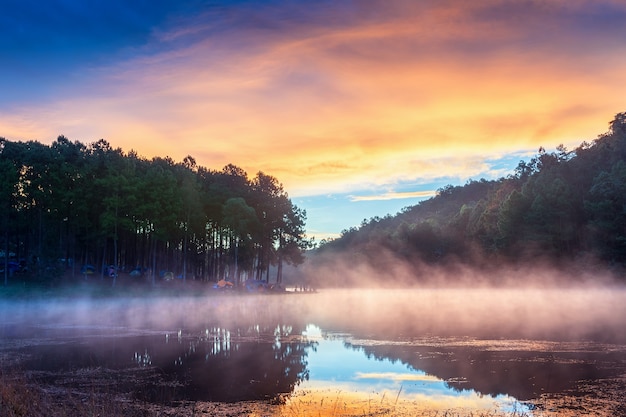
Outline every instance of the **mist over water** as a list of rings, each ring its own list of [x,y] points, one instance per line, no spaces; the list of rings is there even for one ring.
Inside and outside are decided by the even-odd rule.
[[[625,342],[626,338],[622,327],[626,314],[626,291],[617,288],[549,289],[529,289],[449,288],[445,289],[409,289],[337,290],[327,297],[319,297],[318,321],[324,325],[341,328],[349,327],[358,333],[387,336],[427,336],[531,339],[560,341],[565,340],[590,340],[604,342]]]
[[[488,395],[510,401],[536,398],[546,391],[570,390],[578,379],[607,377],[589,364],[598,362],[607,373],[613,363],[623,363],[626,341],[623,325],[626,315],[626,288],[615,286],[587,286],[566,289],[553,286],[546,288],[497,288],[479,287],[387,289],[321,289],[315,293],[263,294],[212,293],[172,297],[70,298],[0,302],[0,364],[3,368],[14,365],[41,372],[72,372],[74,368],[97,369],[152,369],[147,380],[138,384],[127,374],[115,376],[128,387],[148,387],[135,395],[143,401],[162,401],[162,396],[181,399],[182,389],[165,388],[157,384],[185,385],[184,400],[221,401],[241,401],[267,398],[278,393],[302,392],[302,388],[338,381],[317,379],[316,369],[329,366],[338,353],[324,353],[326,349],[338,349],[358,365],[345,371],[361,381],[380,377],[392,394],[405,384],[404,395],[422,395],[419,386],[425,382],[449,391],[444,410],[454,398]],[[373,371],[367,360],[394,364],[397,360],[408,369],[403,372]],[[311,329],[317,329],[317,338],[310,337]],[[23,362],[13,362],[21,354]]]
[[[202,329],[209,325],[233,326],[244,324],[267,326],[287,321],[302,325],[315,324],[326,330],[334,329],[387,338],[436,336],[445,337],[505,338],[559,341],[596,341],[606,343],[625,343],[626,339],[623,324],[626,317],[626,288],[614,286],[601,287],[557,288],[489,288],[323,289],[316,293],[308,293],[281,295],[257,295],[213,294],[209,296],[175,297],[159,297],[108,299],[72,298],[35,301],[4,301],[0,303],[0,314],[3,325],[18,323],[24,325],[63,324],[75,326],[98,326],[121,327],[145,331],[152,330]]]

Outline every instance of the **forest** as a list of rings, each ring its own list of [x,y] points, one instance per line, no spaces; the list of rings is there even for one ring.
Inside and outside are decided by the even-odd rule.
[[[343,231],[338,239],[321,242],[315,250],[305,235],[306,212],[294,205],[277,179],[260,171],[252,179],[240,168],[231,164],[218,171],[199,166],[190,155],[178,163],[168,158],[143,159],[133,151],[126,153],[103,140],[86,145],[61,136],[49,146],[36,141],[14,142],[0,137],[0,266],[5,285],[13,280],[53,282],[68,277],[79,279],[108,277],[114,286],[119,274],[141,277],[152,284],[173,279],[212,283],[224,279],[236,284],[248,279],[283,282],[283,265],[301,265],[307,257],[308,266],[331,265],[338,257],[351,266],[366,265],[384,278],[398,260],[418,272],[422,267],[458,264],[481,268],[536,263],[540,260],[573,265],[599,265],[621,271],[626,267],[626,113],[618,113],[610,123],[608,131],[570,151],[560,144],[553,153],[542,148],[530,161],[521,161],[511,175],[495,180],[471,180],[460,186],[449,185],[439,189],[436,196],[395,214],[363,220],[360,226]],[[305,278],[323,284],[323,276]]]
[[[454,262],[476,267],[535,263],[541,260],[564,264],[591,263],[614,269],[626,267],[626,113],[619,113],[609,124],[608,131],[589,142],[584,142],[571,151],[560,144],[554,152],[548,152],[542,147],[530,161],[520,161],[513,174],[496,180],[471,180],[461,186],[449,185],[438,190],[437,195],[397,214],[363,220],[360,226],[343,231],[339,238],[323,242],[316,250],[316,264],[328,263],[330,254],[336,254],[354,264],[368,264],[372,269],[382,273],[391,269],[390,262],[402,261],[417,270],[426,265],[446,265]],[[394,254],[386,259],[381,253]]]
[[[173,279],[213,282],[224,279],[237,283],[249,279],[282,282],[282,264],[300,264],[310,243],[305,237],[306,212],[294,205],[277,179],[260,171],[251,179],[244,170],[232,164],[216,171],[199,166],[190,155],[178,164],[169,158],[144,159],[132,151],[126,153],[103,140],[86,145],[61,136],[49,146],[35,141],[10,141],[0,137],[0,264],[5,286],[12,281],[53,283],[62,279],[108,279],[114,286],[119,275],[136,277],[152,284]]]

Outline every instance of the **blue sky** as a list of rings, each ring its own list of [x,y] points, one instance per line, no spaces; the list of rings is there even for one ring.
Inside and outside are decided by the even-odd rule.
[[[429,196],[446,184],[464,184],[468,179],[497,178],[510,173],[521,159],[529,159],[541,145],[550,150],[561,144],[571,148],[604,132],[614,115],[626,109],[626,4],[621,0],[556,0],[548,2],[525,0],[480,0],[468,2],[458,0],[268,1],[139,1],[3,0],[0,25],[0,135],[10,140],[37,140],[49,144],[60,135],[88,144],[102,138],[125,151],[135,150],[144,157],[169,156],[178,162],[190,154],[202,165],[216,170],[232,162],[253,176],[259,171],[277,177],[297,205],[308,211],[307,233],[318,238],[331,237],[372,217],[392,214]]]
[[[472,389],[454,390],[443,380],[395,360],[368,357],[362,348],[349,345],[339,336],[322,337],[322,330],[310,324],[304,332],[310,340],[316,340],[318,344],[315,349],[309,349],[307,356],[307,368],[310,377],[297,386],[291,403],[297,404],[298,398],[304,398],[308,404],[319,404],[320,400],[315,397],[320,395],[331,408],[336,401],[343,403],[352,396],[358,398],[362,404],[383,404],[386,396],[387,404],[393,404],[397,397],[429,409],[446,413],[453,409],[457,410],[480,412],[492,412],[496,410],[505,412],[524,411],[530,415],[530,410],[512,397],[505,395],[494,397],[482,395]]]

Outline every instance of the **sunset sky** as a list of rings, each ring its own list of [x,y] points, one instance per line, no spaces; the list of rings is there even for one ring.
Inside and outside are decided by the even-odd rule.
[[[431,196],[444,184],[464,184],[468,179],[497,178],[511,173],[520,160],[529,160],[541,145],[550,150],[562,143],[570,149],[605,132],[613,115],[626,110],[626,0],[348,0],[316,1],[276,0],[259,1],[77,0],[2,0],[0,16],[0,138],[51,143],[60,134],[87,144],[102,138],[127,152],[133,149],[144,157],[169,156],[178,162],[190,154],[201,165],[217,170],[232,162],[254,176],[259,170],[278,178],[296,205],[307,210],[307,233],[318,238],[331,237],[367,218],[391,214]]]

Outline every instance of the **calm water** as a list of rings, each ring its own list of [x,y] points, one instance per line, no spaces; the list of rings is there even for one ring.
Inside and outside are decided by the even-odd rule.
[[[296,294],[255,296],[217,295],[173,299],[68,300],[40,303],[3,303],[0,312],[0,365],[34,373],[44,383],[67,386],[112,383],[113,388],[143,401],[166,402],[185,400],[232,402],[273,398],[288,394],[295,398],[317,390],[331,397],[359,395],[371,399],[410,399],[444,409],[452,408],[533,411],[528,401],[549,393],[575,393],[579,381],[603,379],[624,373],[626,361],[626,342],[622,324],[626,316],[626,298],[623,290],[584,290],[579,291],[497,290],[429,290],[327,291],[316,294]]]

